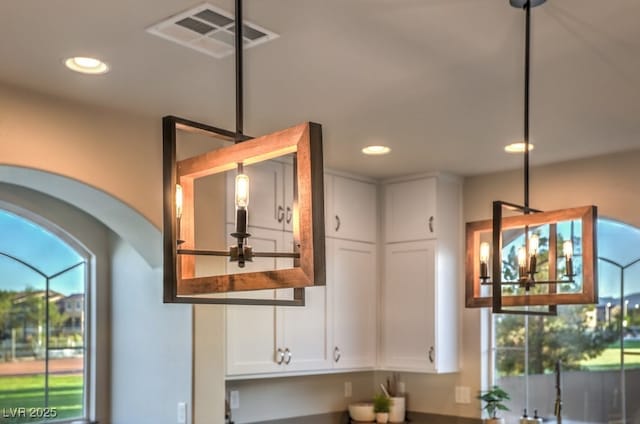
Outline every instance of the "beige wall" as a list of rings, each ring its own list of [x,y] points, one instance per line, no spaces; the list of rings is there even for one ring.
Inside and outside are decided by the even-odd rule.
[[[531,206],[540,209],[549,210],[567,207],[593,204],[598,206],[600,216],[614,218],[640,227],[640,192],[639,188],[640,166],[640,150],[591,158],[538,167],[531,169]],[[504,200],[521,204],[523,201],[522,170],[493,174],[465,179],[465,220],[470,221],[491,217],[491,200]]]
[[[162,151],[160,119],[135,116],[104,108],[75,103],[0,84],[0,164],[9,164],[42,170],[72,178],[99,189],[129,205],[145,217],[157,228],[161,228],[162,218]]]

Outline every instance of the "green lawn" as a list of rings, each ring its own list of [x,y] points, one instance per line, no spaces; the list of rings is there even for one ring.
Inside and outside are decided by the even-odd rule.
[[[45,421],[41,418],[19,417],[11,418],[11,412],[18,408],[26,408],[28,414],[30,408],[43,408],[45,403],[44,384],[44,375],[35,375],[33,376],[0,376],[0,423],[4,424],[33,423]],[[55,408],[57,415],[55,419],[81,417],[83,408],[83,375],[50,375],[49,384],[49,408]]]
[[[596,371],[601,370],[610,370],[619,369],[620,365],[620,343],[617,342],[612,344],[598,357],[582,362],[581,365],[587,369]],[[625,368],[640,368],[640,341],[636,340],[632,341],[624,341],[624,347],[626,352],[636,353],[639,355],[625,355]]]

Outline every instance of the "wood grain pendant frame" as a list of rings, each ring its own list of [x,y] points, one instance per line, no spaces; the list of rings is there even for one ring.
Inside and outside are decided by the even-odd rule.
[[[324,285],[326,280],[325,259],[322,134],[321,125],[314,123],[306,123],[261,137],[251,139],[180,161],[176,161],[176,129],[207,134],[233,142],[236,133],[168,115],[163,121],[164,257],[164,303],[273,305],[304,306],[304,287]],[[293,237],[299,259],[294,259],[294,268],[261,272],[195,277],[195,256],[191,254],[180,254],[184,250],[194,250],[194,179],[235,169],[238,163],[249,165],[292,153],[296,155],[297,170],[294,181],[294,196]],[[293,300],[275,299],[255,299],[223,297],[202,297],[206,295],[243,291],[294,288]],[[180,183],[183,193],[183,207],[180,236],[183,241],[178,251],[175,188]]]
[[[514,216],[503,217],[502,211],[505,206],[513,210],[524,210],[522,206],[512,204],[507,202],[495,201],[493,205],[493,219],[466,223],[465,303],[467,308],[491,307],[494,313],[504,313],[534,315],[557,315],[557,305],[586,304],[593,304],[598,302],[597,279],[597,241],[596,237],[597,215],[597,206],[578,207],[546,212],[538,212]],[[572,220],[581,221],[582,282],[582,291],[577,293],[557,293],[557,284],[563,283],[546,283],[549,287],[548,292],[543,294],[513,295],[503,296],[502,291],[503,281],[492,276],[502,276],[502,233],[504,229],[531,227],[548,224],[550,228],[549,255],[549,280],[556,281],[557,266],[556,223]],[[481,296],[481,288],[479,253],[480,238],[482,233],[491,234],[492,262],[491,296]],[[505,307],[548,306],[547,312],[505,308]]]

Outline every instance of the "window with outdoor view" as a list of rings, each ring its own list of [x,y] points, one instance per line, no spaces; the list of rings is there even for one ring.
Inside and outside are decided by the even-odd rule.
[[[498,314],[492,316],[493,381],[511,395],[508,405],[511,411],[504,415],[514,418],[522,415],[525,408],[531,416],[536,409],[542,418],[552,418],[557,395],[554,371],[557,360],[562,362],[562,415],[564,419],[579,422],[640,422],[640,405],[637,401],[637,395],[640,391],[640,229],[616,221],[600,219],[598,223],[598,260],[599,302],[595,305],[558,306],[558,315],[553,317]],[[509,264],[517,270],[517,260],[514,253],[521,240],[515,239],[504,245],[505,279],[509,277]],[[539,233],[541,250],[548,255],[548,238]],[[572,228],[564,228],[566,233],[558,237],[558,242],[571,236]],[[575,255],[575,266],[580,267],[579,238]]]
[[[87,257],[70,239],[66,240],[64,235],[56,235],[53,230],[16,214],[0,209],[0,423],[34,423],[64,420],[81,419],[86,416],[86,340],[88,324],[87,303]]]

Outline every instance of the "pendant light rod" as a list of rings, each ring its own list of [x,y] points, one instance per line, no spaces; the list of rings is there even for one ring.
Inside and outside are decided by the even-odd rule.
[[[235,65],[236,87],[236,129],[235,142],[238,143],[245,140],[243,130],[244,123],[243,116],[243,110],[244,106],[243,101],[243,23],[242,0],[235,0],[235,57],[236,61]]]
[[[531,0],[527,0],[525,7],[526,15],[525,38],[525,69],[524,106],[524,161],[524,213],[529,214],[529,130],[529,106],[530,100],[529,96],[530,80],[530,31],[531,9]]]

